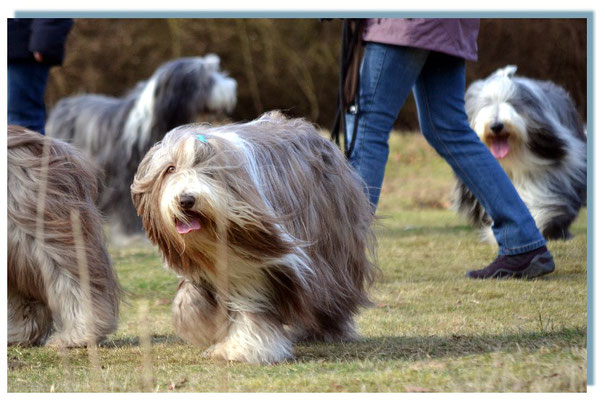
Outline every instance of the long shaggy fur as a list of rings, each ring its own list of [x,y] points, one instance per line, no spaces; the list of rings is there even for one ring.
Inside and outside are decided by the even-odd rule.
[[[470,124],[507,173],[522,199],[526,204],[543,236],[548,239],[570,239],[569,227],[586,201],[586,176],[587,172],[586,157],[586,136],[581,119],[569,95],[565,90],[551,82],[515,76],[516,66],[508,66],[498,70],[484,80],[477,81],[469,86],[465,99]],[[491,219],[466,186],[458,179],[455,185],[453,206],[454,210],[467,217],[475,226],[483,228],[484,237],[493,239],[491,231]]]
[[[116,329],[121,291],[106,250],[100,215],[94,203],[97,193],[97,172],[76,149],[67,144],[15,126],[8,126],[8,186],[7,190],[8,282],[8,344],[31,345],[43,344],[62,347],[85,346],[90,339],[98,341]],[[90,286],[90,298],[92,305],[92,325],[83,305],[88,294],[81,284],[75,241],[71,221],[72,209],[79,213]],[[43,163],[45,142],[49,147],[47,178],[44,211],[40,219],[43,224],[42,235],[37,234],[37,203],[45,175]]]
[[[82,150],[98,163],[104,173],[104,184],[100,189],[99,207],[109,217],[116,234],[132,235],[142,231],[139,220],[130,200],[129,188],[140,161],[150,147],[158,141],[172,128],[195,121],[202,112],[231,112],[235,106],[237,83],[218,68],[220,61],[216,55],[211,54],[204,57],[181,58],[166,63],[159,67],[150,79],[140,83],[122,98],[91,94],[70,97],[60,100],[50,113],[46,128],[47,134],[70,142]]]
[[[177,333],[192,343],[211,346],[208,352],[212,357],[255,363],[277,362],[293,356],[292,341],[308,338],[323,340],[347,340],[356,336],[353,316],[360,306],[368,304],[367,290],[377,271],[373,263],[374,239],[371,226],[373,220],[372,209],[364,193],[361,180],[352,170],[336,146],[320,136],[312,125],[300,119],[289,120],[276,111],[249,123],[212,128],[204,125],[191,125],[174,129],[149,151],[139,167],[132,186],[132,198],[149,239],[159,246],[167,265],[183,278],[173,305],[173,319]]]

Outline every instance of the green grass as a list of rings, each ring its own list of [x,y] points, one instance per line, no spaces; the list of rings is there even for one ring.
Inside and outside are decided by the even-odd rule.
[[[57,352],[43,347],[29,348],[12,347],[8,349],[8,392],[74,392],[84,391],[129,392],[150,391],[173,392],[480,392],[586,392],[586,213],[584,209],[572,228],[573,240],[548,244],[558,265],[555,273],[538,280],[471,281],[464,276],[466,270],[487,265],[495,255],[496,249],[478,241],[478,234],[447,208],[452,172],[419,135],[393,135],[391,142],[392,148],[379,213],[384,217],[377,228],[379,248],[378,255],[384,278],[371,291],[376,306],[361,313],[357,318],[362,339],[358,342],[342,344],[304,343],[296,345],[296,360],[278,365],[256,366],[208,360],[203,357],[203,349],[186,344],[176,336],[171,325],[170,307],[178,279],[163,267],[155,249],[142,245],[125,248],[110,248],[121,283],[129,293],[127,303],[123,305],[119,329],[99,347],[100,369],[91,368],[86,348]],[[152,382],[145,382],[145,355],[151,358]],[[151,335],[151,354],[145,352],[142,339]],[[140,311],[142,304],[149,310],[146,314]]]

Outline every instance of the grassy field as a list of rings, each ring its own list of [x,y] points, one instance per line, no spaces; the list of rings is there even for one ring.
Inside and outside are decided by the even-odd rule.
[[[540,280],[473,281],[465,278],[465,270],[484,266],[495,257],[496,249],[478,241],[478,234],[447,208],[453,173],[419,135],[393,135],[391,155],[379,211],[383,218],[377,228],[379,261],[384,277],[372,290],[375,307],[363,311],[357,318],[362,339],[358,342],[342,344],[304,343],[296,346],[296,360],[278,365],[256,366],[207,360],[203,356],[203,349],[186,344],[176,336],[171,325],[170,307],[177,283],[176,276],[163,268],[156,250],[146,245],[110,249],[121,283],[130,294],[122,309],[119,328],[91,355],[85,348],[58,352],[45,348],[8,348],[8,392],[134,392],[149,391],[172,392],[586,392],[586,211],[582,213],[571,229],[575,237],[570,241],[549,243],[557,264],[556,272]]]

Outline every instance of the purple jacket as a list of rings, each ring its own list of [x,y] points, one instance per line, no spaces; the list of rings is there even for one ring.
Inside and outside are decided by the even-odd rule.
[[[477,40],[479,29],[479,19],[463,19],[445,18],[441,19],[415,18],[393,19],[389,18],[366,19],[362,38],[366,41],[413,47],[440,52],[459,57],[472,61],[477,61]]]

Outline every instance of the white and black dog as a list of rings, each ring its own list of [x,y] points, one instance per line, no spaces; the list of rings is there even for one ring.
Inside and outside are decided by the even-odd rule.
[[[471,126],[507,173],[522,199],[526,204],[544,237],[548,239],[570,239],[569,227],[586,201],[587,179],[587,159],[586,136],[581,118],[566,90],[549,81],[542,81],[516,76],[516,66],[510,65],[496,71],[485,79],[472,82],[465,95],[466,109]],[[453,191],[453,209],[470,219],[475,226],[483,227],[485,239],[493,238],[490,227],[493,222],[467,187],[458,178]]]
[[[220,70],[220,58],[212,53],[203,57],[180,58],[161,65],[149,79],[140,83],[123,97],[118,98],[94,94],[88,94],[69,97],[59,101],[50,113],[46,128],[47,134],[70,142],[84,151],[99,164],[105,175],[99,198],[99,207],[109,218],[115,233],[129,235],[141,232],[141,225],[130,199],[129,188],[139,163],[149,148],[163,137],[166,132],[177,126],[193,122],[204,112],[231,112],[236,105],[237,82]]]

